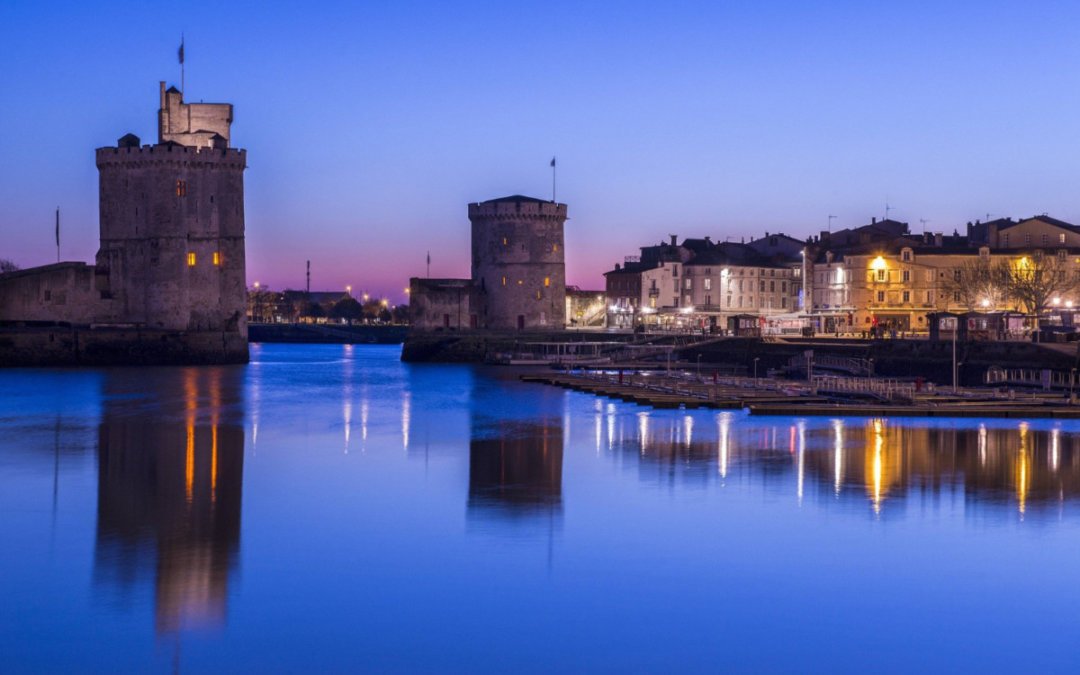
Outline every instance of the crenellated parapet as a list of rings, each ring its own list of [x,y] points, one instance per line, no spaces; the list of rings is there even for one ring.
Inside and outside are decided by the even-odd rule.
[[[185,146],[173,143],[155,145],[144,145],[140,147],[124,146],[120,145],[103,147],[96,150],[96,164],[99,169],[107,169],[115,167],[130,168],[153,166],[170,167],[199,167],[244,170],[246,166],[246,150],[226,147],[199,147]]]
[[[545,201],[522,196],[516,196],[468,204],[468,215],[471,220],[491,218],[492,219],[542,219],[563,220],[567,219],[567,204]]]

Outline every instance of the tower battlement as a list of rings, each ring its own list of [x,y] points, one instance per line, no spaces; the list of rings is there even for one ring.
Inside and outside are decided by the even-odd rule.
[[[483,218],[544,218],[567,219],[567,204],[545,201],[530,197],[516,195],[508,197],[468,204],[468,215],[470,219]]]
[[[225,168],[246,169],[246,150],[226,147],[202,147],[186,146],[173,143],[167,143],[156,145],[128,146],[121,145],[96,148],[96,164],[99,169],[111,166],[128,166],[134,163],[144,166],[148,164],[195,165],[214,165]]]

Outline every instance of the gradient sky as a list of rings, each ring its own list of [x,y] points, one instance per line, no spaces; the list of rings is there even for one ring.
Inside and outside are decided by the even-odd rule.
[[[93,151],[130,131],[151,142],[156,136],[157,82],[180,80],[176,52],[181,31],[187,36],[187,99],[234,103],[233,144],[250,152],[246,181],[248,278],[277,288],[303,286],[304,260],[312,260],[312,288],[335,289],[348,285],[401,300],[408,276],[424,274],[425,251],[432,250],[432,276],[468,276],[468,202],[518,193],[550,198],[550,157],[558,155],[559,200],[570,204],[566,251],[569,283],[596,288],[613,263],[670,234],[737,238],[780,230],[802,238],[827,227],[856,226],[883,215],[887,199],[894,218],[948,232],[977,218],[1043,213],[1080,223],[1080,5],[1074,2],[515,2],[35,2],[7,0],[0,4],[4,146],[0,159],[0,254],[26,267],[55,260],[51,219],[58,204],[64,214],[63,259],[91,261],[97,248],[97,180]]]

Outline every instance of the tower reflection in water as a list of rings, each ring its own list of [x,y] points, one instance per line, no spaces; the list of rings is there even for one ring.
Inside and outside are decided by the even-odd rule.
[[[882,514],[888,506],[901,507],[912,497],[959,495],[972,512],[1018,513],[1021,518],[1033,513],[1056,512],[1080,496],[1080,431],[1064,431],[1058,423],[998,422],[955,427],[948,423],[878,419],[816,420],[788,419],[776,422],[727,413],[717,414],[713,420],[701,415],[670,415],[641,411],[632,418],[612,415],[605,426],[609,448],[635,457],[642,480],[698,482],[754,480],[774,492],[790,491],[800,502],[805,497],[868,504],[873,513]]]
[[[236,565],[240,531],[244,441],[240,400],[240,369],[224,367],[163,369],[140,373],[112,371],[105,382],[106,402],[99,432],[98,514],[95,573],[98,586],[118,591],[122,598],[141,594],[148,585],[153,587],[156,628],[160,634],[225,624],[229,577]]]
[[[518,518],[540,516],[561,516],[562,507],[563,432],[557,424],[505,423],[482,432],[475,428],[470,443],[469,493],[468,506],[470,517]]]

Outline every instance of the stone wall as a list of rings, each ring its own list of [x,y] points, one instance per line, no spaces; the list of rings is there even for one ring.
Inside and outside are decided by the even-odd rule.
[[[96,260],[99,268],[107,273],[117,312],[109,320],[143,324],[149,327],[171,330],[234,330],[244,334],[246,313],[243,172],[247,164],[244,150],[196,148],[173,145],[98,148],[97,160],[100,176],[101,247]]]
[[[112,300],[102,297],[107,280],[96,273],[95,267],[79,262],[66,262],[41,267],[0,274],[0,321],[57,322],[88,325],[113,314]]]
[[[482,324],[481,303],[478,298],[479,294],[470,280],[460,279],[435,279],[414,278],[410,280],[410,327],[421,330],[458,330],[477,327]]]

